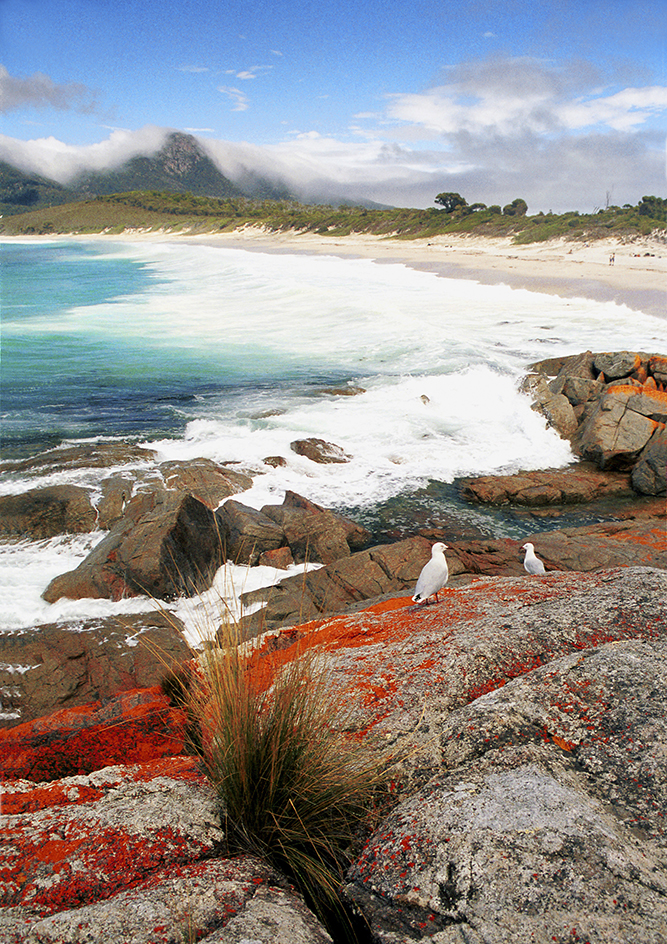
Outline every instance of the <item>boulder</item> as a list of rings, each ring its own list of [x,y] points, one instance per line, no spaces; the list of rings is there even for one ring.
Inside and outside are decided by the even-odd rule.
[[[143,762],[184,752],[185,720],[183,712],[170,706],[169,699],[156,687],[125,692],[103,703],[99,701],[57,711],[47,716],[9,728],[0,729],[0,777],[7,780],[24,779],[43,781],[91,772],[113,764]]]
[[[60,485],[30,490],[20,494],[0,496],[0,535],[10,537],[20,537],[36,540],[47,539],[61,534],[90,532],[95,528],[97,515],[90,499],[90,491],[86,488],[70,485]]]
[[[641,453],[632,471],[632,484],[637,492],[650,495],[665,495],[667,488],[666,478],[667,458],[667,429],[663,426],[655,430],[651,438]]]
[[[158,599],[170,600],[182,593],[191,593],[207,589],[223,559],[221,542],[215,514],[191,495],[167,492],[162,495],[139,494],[129,503],[124,516],[76,569],[53,579],[42,596],[49,602],[54,602],[62,596],[77,600],[83,597],[98,597],[118,600],[124,597],[147,594]]]
[[[596,355],[593,360],[593,364],[596,374],[602,373],[607,381],[612,381],[629,376],[640,368],[642,359],[639,354],[633,352],[623,351],[624,352],[602,353]]]
[[[73,623],[42,625],[23,631],[0,633],[0,687],[3,692],[3,713],[0,717],[0,726],[11,726],[35,719],[64,707],[71,707],[98,700],[104,701],[126,690],[150,687],[160,682],[168,668],[190,658],[191,652],[182,635],[180,621],[170,613],[156,611],[152,613],[103,618],[93,618]]]
[[[279,548],[286,542],[283,530],[277,523],[262,512],[230,499],[219,508],[215,516],[226,559],[238,564],[256,565],[262,553]]]
[[[667,382],[667,357],[658,355],[650,356],[648,363],[648,370],[658,383],[664,386]]]
[[[297,454],[308,458],[317,463],[346,463],[352,458],[338,445],[316,438],[308,438],[301,440],[297,440],[290,443],[290,448]]]
[[[577,434],[576,443],[583,457],[594,460],[601,469],[631,469],[656,428],[656,421],[643,411],[662,405],[643,394],[637,395],[634,387],[620,385],[608,389]]]
[[[370,542],[370,534],[366,529],[347,518],[324,508],[289,490],[287,490],[282,506],[267,505],[262,508],[262,513],[269,517],[281,527],[296,563],[311,562],[327,564],[344,557],[348,557],[351,551],[365,547]]]
[[[252,478],[248,475],[217,464],[208,459],[199,458],[185,462],[164,462],[159,467],[166,488],[191,494],[209,508],[214,510],[227,498],[252,487]]]
[[[443,770],[390,815],[371,839],[350,871],[348,890],[368,920],[375,940],[387,942],[431,936],[456,944],[472,941],[505,944],[528,940],[543,944],[554,941],[663,942],[667,925],[667,875],[661,819],[667,812],[664,747],[665,690],[662,681],[667,650],[667,639],[616,642],[557,659],[451,713],[439,731]]]
[[[265,566],[274,567],[278,569],[286,570],[295,563],[291,551],[289,547],[281,547],[276,549],[263,552],[259,558],[259,566]]]

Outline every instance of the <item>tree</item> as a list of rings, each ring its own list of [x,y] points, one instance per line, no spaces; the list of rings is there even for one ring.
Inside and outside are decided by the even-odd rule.
[[[441,205],[447,213],[451,213],[455,210],[467,206],[467,202],[460,194],[452,192],[444,192],[437,195],[434,200],[435,203]]]
[[[517,198],[503,208],[503,215],[510,216],[525,216],[527,212],[527,204],[522,198]]]

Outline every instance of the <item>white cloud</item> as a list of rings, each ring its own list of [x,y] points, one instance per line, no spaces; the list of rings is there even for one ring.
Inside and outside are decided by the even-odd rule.
[[[271,70],[273,66],[267,66],[255,65],[247,69],[239,71],[233,70],[226,70],[224,74],[232,75],[241,80],[252,80],[265,73]]]
[[[491,59],[475,64],[465,64],[449,70],[449,81],[419,93],[399,93],[389,97],[387,112],[389,118],[423,132],[424,138],[462,134],[514,136],[527,133],[540,134],[599,127],[617,131],[629,131],[646,123],[649,118],[667,110],[667,87],[630,88],[612,92],[599,88],[599,77],[588,65],[575,62],[561,66],[525,58]]]
[[[243,92],[240,89],[228,86],[219,86],[218,91],[228,96],[234,104],[232,110],[235,111],[246,111],[249,107],[249,101],[247,95]]]
[[[178,71],[196,74],[209,72],[210,71],[209,67],[193,65],[185,65],[178,67]]]
[[[78,111],[85,114],[92,114],[98,111],[97,93],[83,84],[76,83],[60,84],[54,82],[48,75],[37,73],[29,77],[12,76],[4,66],[0,65],[0,112],[5,113],[28,107]]]

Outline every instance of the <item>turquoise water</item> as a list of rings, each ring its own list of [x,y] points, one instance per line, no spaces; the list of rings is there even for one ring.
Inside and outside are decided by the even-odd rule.
[[[252,359],[247,359],[247,344],[192,345],[187,338],[168,337],[163,324],[148,312],[150,298],[163,298],[170,282],[142,259],[95,244],[54,242],[43,244],[2,243],[2,446],[5,459],[68,439],[110,436],[152,438],[181,432],[194,412],[188,406],[225,393],[232,401],[243,390],[304,379],[298,363],[288,356],[277,359],[255,342]],[[336,380],[338,372],[323,370],[319,380]]]

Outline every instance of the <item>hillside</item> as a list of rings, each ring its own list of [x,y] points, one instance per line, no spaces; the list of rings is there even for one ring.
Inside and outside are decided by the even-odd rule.
[[[336,237],[357,233],[414,238],[429,238],[441,234],[469,233],[490,237],[512,237],[519,245],[562,237],[575,240],[593,240],[611,236],[620,238],[646,235],[666,229],[667,201],[654,197],[644,197],[636,207],[610,207],[593,214],[578,213],[523,215],[507,214],[498,207],[460,208],[456,210],[399,208],[373,209],[357,206],[304,205],[292,200],[253,200],[240,195],[224,198],[181,192],[143,190],[109,194],[6,216],[0,223],[0,233],[15,235],[63,233],[120,233],[128,229],[207,232],[233,231],[247,225],[259,226],[274,232],[289,231],[317,233]],[[196,171],[186,153],[182,163],[175,157],[173,163],[163,163],[164,174],[171,173],[180,184]]]

